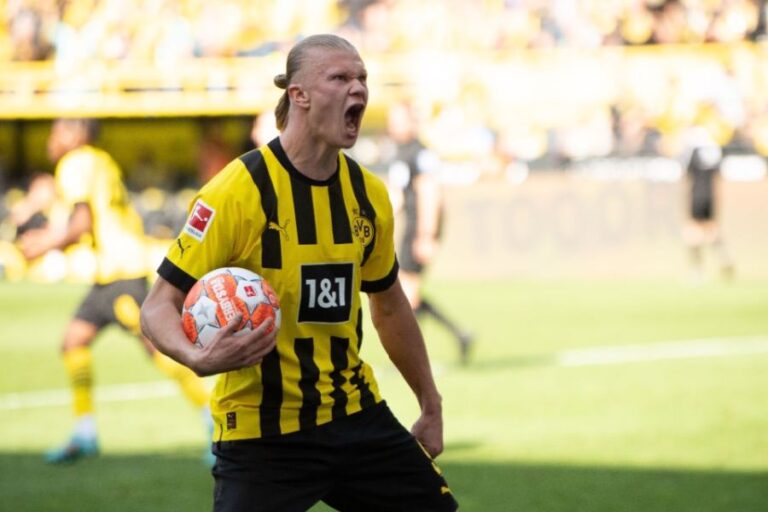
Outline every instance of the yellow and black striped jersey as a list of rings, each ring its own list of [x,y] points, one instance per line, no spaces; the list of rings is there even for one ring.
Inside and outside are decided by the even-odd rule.
[[[355,412],[381,401],[372,368],[359,358],[362,339],[362,308],[360,292],[380,292],[394,284],[398,269],[393,240],[393,215],[386,188],[380,179],[340,151],[337,172],[327,181],[316,181],[304,176],[292,165],[277,138],[265,146],[245,154],[229,164],[198,192],[192,203],[188,220],[157,271],[162,277],[187,292],[199,277],[216,268],[235,265],[257,272],[268,280],[280,298],[282,322],[275,349],[257,366],[219,375],[212,397],[212,411],[217,427],[216,439],[236,440],[288,433],[309,428]]]
[[[102,284],[123,279],[133,279],[147,275],[144,232],[142,219],[133,207],[122,179],[122,173],[116,162],[105,151],[86,145],[68,152],[58,163],[55,173],[57,193],[61,201],[71,208],[78,203],[86,203],[91,210],[93,243],[97,264],[95,282]]]

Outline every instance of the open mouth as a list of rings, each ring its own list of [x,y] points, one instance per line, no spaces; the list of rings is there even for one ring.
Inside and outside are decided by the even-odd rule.
[[[361,123],[363,113],[365,109],[365,104],[356,104],[347,108],[345,112],[345,121],[347,129],[351,131],[357,131]]]

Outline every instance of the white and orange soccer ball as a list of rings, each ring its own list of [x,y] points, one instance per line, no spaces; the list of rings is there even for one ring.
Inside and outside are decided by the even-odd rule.
[[[279,329],[281,314],[278,298],[269,283],[260,275],[247,269],[236,267],[223,267],[209,272],[200,278],[187,294],[182,309],[182,327],[188,339],[198,347],[205,347],[219,331],[231,321],[238,313],[242,313],[242,321],[235,331],[254,330],[269,317],[274,319],[274,329]]]

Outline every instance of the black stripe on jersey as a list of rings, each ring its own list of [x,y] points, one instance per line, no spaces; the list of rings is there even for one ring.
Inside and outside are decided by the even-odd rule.
[[[179,268],[165,257],[157,269],[158,275],[186,294],[198,280]]]
[[[358,343],[357,351],[359,354],[361,349],[363,338],[363,315],[362,308],[358,309],[356,328],[355,327]]]
[[[396,258],[393,266],[389,273],[384,278],[373,281],[367,281],[363,280],[361,283],[361,291],[367,293],[374,293],[386,290],[393,284],[397,278],[399,270],[399,264]]]
[[[317,238],[312,190],[311,186],[305,181],[297,179],[293,174],[290,180],[293,197],[294,210],[298,235],[298,243],[301,245],[313,245],[317,243]]]
[[[280,236],[280,231],[271,227],[273,225],[280,226],[278,217],[277,198],[272,181],[269,176],[266,163],[262,154],[259,150],[253,150],[239,157],[246,167],[261,195],[261,205],[268,223],[262,234],[262,267],[282,269],[282,258]]]
[[[280,410],[283,398],[282,381],[282,374],[280,364],[279,352],[275,349],[266,355],[262,361],[261,365],[262,373],[262,400],[260,406],[260,427],[262,436],[278,435],[281,433],[280,424]]]
[[[317,418],[317,410],[320,404],[320,392],[317,390],[316,385],[319,379],[319,369],[313,360],[314,346],[314,342],[313,338],[297,338],[294,342],[294,350],[297,356],[300,366],[301,376],[298,384],[303,396],[302,403],[299,414],[299,423],[302,430],[315,426]]]
[[[355,161],[345,155],[348,166],[352,186],[360,211],[360,215],[367,218],[375,226],[376,213],[371,204],[366,191],[363,174],[361,169]],[[374,231],[374,238],[365,248],[361,265],[365,265],[374,247],[377,235]]]
[[[370,389],[369,384],[362,378],[361,373],[362,362],[352,369],[353,373],[353,377],[349,380],[360,392],[360,404],[362,409],[375,404],[375,399],[373,394]]]
[[[342,388],[345,381],[342,371],[348,367],[348,357],[349,339],[331,336],[330,356],[333,367],[330,376],[333,388],[329,395],[333,399],[332,414],[332,418],[335,419],[346,415],[346,406],[349,398]]]
[[[343,244],[352,243],[352,232],[347,210],[345,204],[340,181],[337,180],[330,184],[328,188],[333,234],[335,244]]]
[[[353,371],[353,376],[349,381],[358,388],[360,392],[360,403],[362,408],[364,408],[375,404],[375,399],[373,394],[370,389],[369,385],[362,377],[360,373],[362,362],[352,369]],[[362,327],[363,321],[362,312],[362,308],[358,309],[356,332],[358,339],[358,354],[362,345],[363,333]]]

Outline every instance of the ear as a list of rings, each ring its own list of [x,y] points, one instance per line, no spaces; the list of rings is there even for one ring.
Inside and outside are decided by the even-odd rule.
[[[297,84],[290,84],[287,90],[291,103],[301,108],[308,108],[310,103],[309,96],[307,92],[301,85]]]

